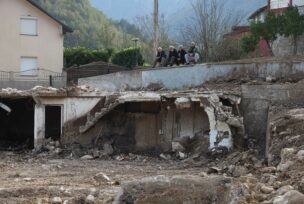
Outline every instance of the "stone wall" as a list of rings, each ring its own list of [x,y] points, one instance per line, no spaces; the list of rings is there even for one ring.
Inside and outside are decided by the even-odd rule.
[[[294,55],[294,46],[293,41],[291,37],[286,37],[280,36],[273,42],[272,49],[274,56],[281,56]],[[304,36],[300,36],[297,42],[297,55],[303,55],[304,53]]]
[[[279,56],[294,55],[294,45],[291,37],[285,38],[287,37],[281,36],[279,36],[273,43],[272,47],[273,53],[275,56]],[[304,35],[298,39],[297,46],[297,55],[303,55],[304,53]],[[304,6],[299,6],[301,7],[298,7],[300,13],[303,14],[304,14]]]

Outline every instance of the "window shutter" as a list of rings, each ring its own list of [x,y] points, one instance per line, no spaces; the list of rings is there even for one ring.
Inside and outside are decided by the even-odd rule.
[[[24,35],[29,35],[36,36],[38,34],[37,31],[37,20],[36,18],[26,17],[22,17],[21,20],[21,34]]]
[[[37,58],[31,57],[21,57],[21,61],[20,70],[21,71],[20,75],[25,76],[36,76],[37,74],[38,65]]]

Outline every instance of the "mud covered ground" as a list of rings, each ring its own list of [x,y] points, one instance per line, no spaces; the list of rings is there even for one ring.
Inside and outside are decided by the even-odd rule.
[[[251,203],[276,204],[299,204],[304,203],[304,180],[303,150],[289,149],[282,149],[281,156],[281,163],[277,166],[268,166],[266,161],[256,159],[257,151],[251,150],[240,152],[235,152],[215,158],[202,157],[194,159],[189,158],[182,160],[172,157],[166,160],[164,156],[122,155],[116,155],[103,159],[93,159],[87,160],[79,158],[70,158],[44,154],[34,155],[30,152],[15,153],[11,152],[0,152],[0,203],[6,204],[25,203],[23,204],[50,203],[78,204],[85,203],[112,203],[119,192],[133,192],[135,197],[133,203],[152,203],[150,202],[138,202],[138,200],[147,200],[152,199],[164,200],[168,198],[165,192],[182,192],[189,191],[189,194],[182,194],[188,198],[199,193],[204,193],[212,187],[221,188],[217,183],[229,181],[225,185],[227,198],[225,201],[217,202],[223,195],[221,191],[214,190],[206,198],[218,199],[213,202],[207,201],[203,203],[230,204],[247,204]],[[187,189],[180,189],[183,185],[177,187],[169,177],[177,177],[184,179],[186,185],[191,186]],[[174,202],[168,203],[184,203],[186,197],[180,197],[176,194]],[[141,183],[140,180],[147,177],[154,178],[159,182],[154,184],[145,180]],[[160,192],[160,186],[165,185],[171,186],[164,192]],[[192,188],[195,182],[206,190]],[[189,204],[202,203],[193,201]],[[143,188],[148,191],[142,194]],[[132,180],[134,184],[128,185]],[[295,161],[291,165],[289,161]],[[166,177],[156,177],[161,175]],[[296,199],[295,203],[291,199]]]
[[[171,176],[172,175],[182,175],[186,174],[199,175],[205,168],[192,166],[179,161],[166,161],[156,158],[148,157],[138,160],[127,161],[107,160],[92,160],[70,159],[61,159],[43,158],[39,156],[33,157],[28,153],[0,152],[0,203],[51,203],[51,199],[55,197],[59,197],[67,203],[84,203],[88,195],[93,194],[95,198],[95,203],[111,203],[121,184],[148,176],[163,175]],[[110,180],[109,182],[101,176],[101,173],[107,176]]]

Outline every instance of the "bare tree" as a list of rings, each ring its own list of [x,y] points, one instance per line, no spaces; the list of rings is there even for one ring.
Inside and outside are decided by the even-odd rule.
[[[229,31],[233,25],[237,25],[243,20],[242,15],[240,15],[240,12],[235,12],[225,10],[225,1],[221,0],[192,0],[191,4],[193,13],[193,16],[188,19],[187,25],[182,26],[181,30],[181,34],[184,42],[188,43],[192,41],[196,41],[203,57],[207,61],[211,59],[213,55],[217,55],[219,53],[214,53],[218,51],[217,47],[222,44],[223,35]]]
[[[135,24],[142,34],[145,41],[148,46],[146,46],[142,48],[144,53],[143,52],[144,57],[147,61],[152,62],[155,54],[156,50],[153,50],[154,30],[154,25],[153,20],[154,22],[154,16],[152,15],[146,15],[144,16],[137,16],[136,19]],[[162,47],[166,49],[169,45],[170,45],[171,41],[169,37],[169,30],[170,28],[168,24],[164,15],[160,15],[158,21],[158,40],[157,45]]]

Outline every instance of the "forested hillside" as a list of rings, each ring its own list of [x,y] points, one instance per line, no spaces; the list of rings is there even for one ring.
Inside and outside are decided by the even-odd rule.
[[[91,6],[90,0],[34,0],[39,4],[45,9],[51,13],[69,26],[73,28],[74,32],[66,35],[65,42],[65,47],[71,47],[80,46],[94,49],[101,48],[124,48],[128,47],[133,44],[131,40],[133,36],[124,32],[127,31],[126,27],[131,26],[125,22],[126,26],[120,24],[116,22],[116,25],[108,19],[102,12],[95,8]]]

